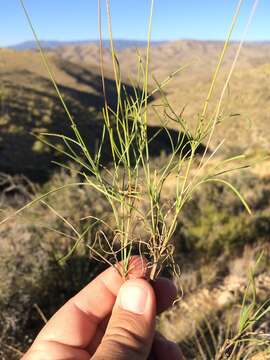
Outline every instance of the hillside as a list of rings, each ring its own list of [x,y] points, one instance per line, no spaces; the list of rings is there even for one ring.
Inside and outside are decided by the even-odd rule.
[[[43,146],[32,134],[38,134],[42,132],[59,133],[67,135],[72,135],[70,124],[61,104],[45,70],[38,53],[34,52],[19,52],[3,49],[0,52],[0,74],[1,78],[0,99],[1,103],[0,114],[0,154],[1,158],[0,171],[11,174],[25,174],[33,180],[47,179],[51,169],[50,160],[57,158],[57,154],[53,154],[49,148]],[[89,68],[80,64],[75,64],[49,54],[48,59],[60,90],[80,130],[85,134],[91,149],[95,147],[101,132],[100,113],[104,103],[101,79],[96,66]],[[113,108],[115,104],[115,86],[109,75],[105,80],[109,105]],[[133,91],[127,84],[127,92]]]
[[[71,134],[70,125],[42,64],[39,54],[35,51],[19,51],[4,49],[0,51],[0,73],[2,81],[0,92],[0,152],[1,158],[0,171],[12,174],[22,173],[34,180],[47,179],[51,170],[50,162],[53,158],[59,160],[58,155],[42,145],[30,133],[38,134],[43,131]],[[217,127],[212,145],[213,147],[226,137],[225,145],[221,153],[235,154],[243,151],[249,153],[268,153],[270,100],[270,43],[248,43],[243,48],[230,85],[225,95],[220,119],[225,121]],[[155,85],[154,78],[161,82],[171,73],[180,67],[189,65],[170,81],[164,90],[168,99],[175,111],[180,113],[184,107],[184,116],[191,128],[196,122],[198,114],[201,110],[209,88],[212,75],[222,46],[222,42],[186,41],[176,41],[154,46],[151,51],[150,88],[153,89]],[[58,84],[80,128],[87,137],[90,148],[94,149],[100,136],[101,126],[101,109],[104,103],[99,65],[99,48],[97,44],[85,45],[75,44],[48,50],[48,57]],[[129,84],[136,78],[137,70],[138,50],[145,57],[145,49],[128,48],[118,52],[120,67],[129,93],[134,92]],[[212,101],[208,109],[213,110],[217,102],[238,45],[232,42],[228,51]],[[104,63],[108,103],[113,107],[116,101],[111,63],[110,49],[104,48]],[[156,115],[153,111],[153,105],[157,111],[161,102],[161,96],[155,96],[149,106],[149,125],[156,127],[160,125]],[[172,131],[179,130],[170,119],[168,125]]]
[[[254,150],[259,151],[268,149],[269,112],[270,108],[269,100],[270,88],[269,82],[270,66],[270,43],[246,43],[242,50],[228,90],[225,95],[222,110],[225,123],[217,128],[217,136],[213,144],[218,144],[226,131],[226,150],[231,153],[239,150],[250,151]],[[181,67],[186,67],[169,83],[165,89],[169,101],[174,109],[180,113],[185,106],[184,116],[191,126],[197,120],[197,115],[202,109],[219,55],[222,49],[223,43],[216,41],[197,41],[188,40],[170,42],[153,47],[151,51],[150,80],[152,89],[155,85],[153,77],[160,83],[170,74]],[[63,47],[54,50],[59,57],[80,63],[84,62],[92,66],[99,63],[99,46],[76,45]],[[126,49],[118,53],[118,58],[123,75],[125,79],[136,79],[138,58],[137,49]],[[233,42],[228,49],[210,108],[213,109],[216,104],[237,50],[238,44]],[[111,66],[111,58],[109,49],[104,49],[104,62],[106,69]],[[156,124],[157,118],[151,111],[150,124]],[[145,58],[145,49],[139,49],[141,56]],[[150,105],[161,104],[158,99]],[[174,127],[173,123],[169,122],[168,126]],[[240,114],[236,117],[231,117],[232,114]],[[233,133],[233,142],[231,137]]]

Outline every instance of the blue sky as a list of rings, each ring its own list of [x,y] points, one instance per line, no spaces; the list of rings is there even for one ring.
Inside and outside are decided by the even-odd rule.
[[[153,40],[160,40],[188,38],[197,39],[223,39],[232,17],[237,0],[156,0],[155,5],[153,29]],[[40,40],[82,40],[98,38],[97,9],[97,0],[25,0],[25,4],[28,9]],[[150,0],[111,0],[111,4],[114,38],[131,39],[146,39],[147,23],[149,12]],[[5,46],[33,39],[27,24],[18,0],[0,0],[0,46]],[[270,40],[270,0],[261,0],[248,35],[248,40]],[[238,26],[234,35],[234,39],[240,39],[244,24],[252,6],[253,0],[245,0]],[[107,37],[105,29],[103,38]],[[101,0],[104,4],[106,0]]]

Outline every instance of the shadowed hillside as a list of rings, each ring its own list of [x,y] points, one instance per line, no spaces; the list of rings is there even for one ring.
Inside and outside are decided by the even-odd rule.
[[[39,54],[32,52],[17,52],[9,50],[1,50],[1,66],[0,70],[2,81],[0,119],[0,153],[1,157],[0,172],[11,174],[23,174],[34,181],[45,181],[55,168],[51,164],[52,160],[59,161],[68,160],[61,156],[57,150],[53,150],[38,140],[34,135],[38,135],[43,132],[50,133],[63,134],[70,137],[74,136],[69,120],[43,67]],[[49,58],[56,81],[71,113],[91,152],[95,152],[102,135],[101,111],[104,104],[102,84],[98,67],[94,66],[89,69],[87,66],[60,59],[50,53]],[[157,156],[164,152],[168,154],[171,150],[171,143],[167,133],[157,126],[150,126],[148,130],[149,139],[154,138],[150,145],[150,156]],[[106,93],[108,104],[111,108],[115,108],[117,99],[114,81],[110,77],[110,73],[108,70],[105,81]],[[103,165],[111,161],[112,159],[108,136],[106,135],[103,147],[102,160]],[[178,132],[171,128],[169,135],[173,142],[177,142]],[[125,83],[125,91],[130,96],[134,96],[134,89]],[[63,144],[57,143],[63,150]],[[141,90],[137,89],[138,95]],[[154,99],[150,98],[150,102]]]
[[[0,76],[2,81],[0,91],[0,154],[1,158],[0,171],[12,174],[24,174],[33,180],[45,180],[51,170],[50,161],[57,159],[57,154],[53,154],[50,149],[35,139],[33,135],[41,132],[60,133],[72,137],[72,130],[67,116],[43,67],[39,54],[32,52],[17,52],[9,50],[1,50]],[[104,101],[101,79],[96,68],[90,70],[82,65],[70,63],[66,60],[61,60],[50,55],[49,60],[59,88],[81,132],[87,137],[90,149],[94,150],[97,140],[101,134],[100,116]],[[108,104],[112,108],[116,106],[115,85],[113,80],[106,77],[105,81]],[[129,95],[133,95],[133,89],[126,84],[126,90]]]
[[[0,171],[11,173],[23,173],[35,180],[48,176],[49,163],[54,155],[33,137],[32,133],[37,134],[41,132],[62,132],[69,136],[72,132],[67,117],[42,65],[39,54],[29,52],[17,53],[13,51],[1,50],[1,66],[0,70],[2,82],[1,90],[0,135],[0,152],[1,156]],[[60,61],[50,56],[49,59],[59,88],[71,110],[72,115],[78,120],[78,125],[84,132],[95,133],[97,128],[98,114],[103,105],[103,97],[100,85],[100,79],[96,73],[92,73],[78,65],[72,65],[74,70],[71,76],[67,70],[70,65],[67,61]],[[113,82],[107,78],[108,87],[112,106],[114,105],[113,88]],[[87,73],[86,82],[80,82],[79,78],[82,71]]]

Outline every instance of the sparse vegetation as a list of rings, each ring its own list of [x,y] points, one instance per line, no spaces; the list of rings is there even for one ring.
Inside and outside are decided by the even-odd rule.
[[[46,205],[37,204],[16,218],[15,222],[8,222],[2,225],[0,241],[1,247],[1,267],[0,271],[1,283],[0,305],[1,309],[1,336],[3,359],[10,359],[17,356],[14,350],[8,349],[5,344],[24,351],[42,325],[43,321],[38,312],[35,303],[41,309],[46,318],[51,317],[55,310],[102,269],[103,265],[89,259],[90,252],[85,243],[80,245],[65,265],[60,266],[57,261],[72,249],[74,242],[73,233]],[[240,218],[246,224],[245,233],[253,233],[254,237],[249,245],[244,243],[218,242],[213,253],[211,241],[206,236],[197,244],[192,233],[193,225],[200,234],[211,234],[204,222],[198,224],[197,217],[203,216],[203,209],[197,209],[192,218],[192,210],[187,206],[182,215],[183,222],[189,221],[189,232],[182,228],[175,232],[173,242],[176,247],[176,262],[181,264],[180,285],[183,289],[184,297],[169,313],[163,315],[160,320],[160,328],[169,338],[178,341],[187,358],[202,359],[196,344],[196,336],[202,337],[195,331],[203,331],[205,338],[211,342],[205,321],[210,322],[216,337],[220,337],[219,341],[225,340],[227,326],[233,331],[235,322],[230,324],[230,318],[235,319],[239,310],[247,282],[247,272],[253,265],[257,255],[264,249],[265,254],[255,273],[255,282],[257,290],[257,304],[263,304],[269,297],[268,291],[269,277],[269,232],[262,237],[260,223],[250,221],[250,216],[241,207],[230,216],[233,223]],[[114,221],[112,211],[102,196],[93,190],[78,187],[54,194],[48,202],[71,223],[78,223],[81,218],[88,216],[90,211],[95,217],[106,216],[107,222],[113,225]],[[1,207],[4,211],[2,218],[31,199],[60,185],[78,181],[74,172],[72,178],[63,171],[37,190],[21,185],[21,180],[15,180],[11,190],[2,195]],[[198,191],[194,194],[194,202],[207,207],[212,205],[213,188],[206,186],[204,192]],[[225,212],[238,205],[237,199],[222,187],[224,204],[219,206],[218,211]],[[270,183],[250,173],[249,177],[256,181],[258,194],[268,192]],[[221,237],[226,240],[227,230],[217,217],[213,225]],[[98,231],[103,231],[107,237],[111,236],[110,229],[98,223],[86,241],[91,241],[91,236]],[[266,208],[258,195],[250,203],[257,201],[258,218],[261,212],[269,212],[269,201]],[[242,172],[241,176],[230,180],[240,182],[242,193],[251,191],[245,185],[246,174]],[[267,335],[268,316],[258,323],[258,328]],[[214,209],[208,216],[212,216],[218,212]],[[206,354],[205,359],[211,358]]]

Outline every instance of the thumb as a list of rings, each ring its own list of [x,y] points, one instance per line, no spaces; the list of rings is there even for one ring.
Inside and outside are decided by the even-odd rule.
[[[146,280],[140,279],[133,279],[125,282],[120,289],[113,310],[106,332],[100,345],[92,359],[97,360],[146,360],[150,352],[153,340],[155,328],[156,306],[156,301],[154,291],[150,284]]]

